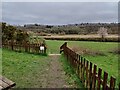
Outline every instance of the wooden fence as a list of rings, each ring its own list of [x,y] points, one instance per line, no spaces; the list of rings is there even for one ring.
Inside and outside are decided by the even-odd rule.
[[[74,69],[76,73],[85,87],[89,89],[87,90],[97,90],[95,89],[100,90],[102,88],[104,90],[114,90],[115,88],[115,84],[116,80],[115,78],[111,76],[109,84],[108,83],[108,73],[106,72],[105,71],[103,76],[102,71],[101,67],[100,69],[99,67],[97,71],[97,65],[96,65],[91,62],[90,62],[80,55],[76,53],[69,48],[67,47],[67,43],[64,43],[60,48],[60,54],[63,50],[65,56],[66,56],[68,61],[70,64]]]
[[[39,53],[42,54],[46,54],[46,46],[43,44],[36,44],[24,43],[20,44],[18,43],[4,42],[3,44],[2,42],[2,47],[5,48],[10,49],[15,51],[24,52],[32,53],[39,54]],[[44,47],[44,49],[40,50],[40,47]]]

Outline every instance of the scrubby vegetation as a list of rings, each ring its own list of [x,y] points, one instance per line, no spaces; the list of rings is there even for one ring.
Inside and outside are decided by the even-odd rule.
[[[29,32],[19,29],[14,26],[6,24],[7,23],[2,23],[2,42],[4,43],[5,42],[9,42],[13,43],[16,42],[20,44],[23,43],[28,43],[26,42],[34,43],[38,43],[45,44],[45,40],[44,39],[39,37],[38,39],[38,37],[34,37],[34,32],[30,32],[29,30]]]
[[[60,25],[48,25],[32,24],[27,24],[23,26],[25,27],[21,26],[17,26],[17,28],[19,28],[23,30],[30,31],[32,31],[40,34],[41,35],[46,35],[47,37],[47,34],[81,34],[79,35],[84,34],[84,35],[89,34],[97,34],[98,30],[100,27],[104,27],[108,30],[108,34],[118,34],[118,24],[116,23],[79,23],[81,24],[76,24]]]
[[[27,32],[21,30],[17,30],[17,28],[11,25],[7,25],[6,23],[2,23],[2,42],[6,42],[4,41],[10,42],[8,41],[13,42],[17,42],[22,43],[23,42],[27,42],[28,40],[29,34],[28,36]]]

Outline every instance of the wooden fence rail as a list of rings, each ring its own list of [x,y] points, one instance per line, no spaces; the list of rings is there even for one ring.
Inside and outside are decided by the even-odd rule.
[[[114,90],[115,88],[115,84],[116,80],[115,78],[111,76],[109,84],[108,83],[108,73],[106,72],[105,71],[102,77],[102,69],[100,68],[99,67],[97,71],[97,65],[96,65],[91,62],[90,62],[80,55],[76,53],[69,48],[67,47],[67,43],[64,43],[60,48],[60,52],[62,52],[63,51],[65,56],[66,56],[67,59],[70,64],[74,69],[76,73],[79,77],[81,81],[86,88],[88,88],[88,90],[97,90],[95,89],[100,90],[102,88],[104,90]]]
[[[39,53],[42,54],[46,54],[46,46],[43,44],[36,44],[24,43],[20,44],[15,42],[15,43],[8,42],[4,42],[3,44],[2,42],[2,47],[5,48],[10,49],[15,51],[24,52],[32,53],[39,54]],[[40,47],[44,47],[44,49],[42,50],[40,50]]]

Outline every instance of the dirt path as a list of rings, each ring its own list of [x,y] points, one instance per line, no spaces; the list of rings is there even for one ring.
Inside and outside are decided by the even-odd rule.
[[[49,56],[50,58],[49,68],[46,70],[46,73],[44,77],[43,83],[42,84],[44,85],[41,85],[45,88],[65,88],[69,87],[68,84],[67,84],[65,79],[66,79],[65,73],[59,60],[60,55],[51,55]]]

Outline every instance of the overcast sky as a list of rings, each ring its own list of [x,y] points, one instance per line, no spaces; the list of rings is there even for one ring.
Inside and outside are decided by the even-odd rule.
[[[6,22],[10,24],[13,24],[20,25],[32,23],[47,24],[71,24],[75,23],[90,22],[118,22],[118,3],[116,2],[55,2],[57,3],[53,2],[3,2],[2,5],[2,21]]]

